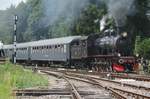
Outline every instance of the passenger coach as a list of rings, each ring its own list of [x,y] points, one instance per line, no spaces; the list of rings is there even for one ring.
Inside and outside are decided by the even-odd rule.
[[[69,66],[69,64],[75,60],[77,60],[81,59],[82,54],[86,54],[86,48],[84,52],[82,48],[81,49],[81,44],[80,44],[83,39],[82,38],[84,37],[78,36],[69,36],[71,37],[66,37],[51,39],[35,41],[31,42],[23,43],[18,43],[17,46],[17,54],[16,56],[17,62],[25,62],[39,64],[58,64],[56,63],[60,64],[60,63],[64,65],[64,64]],[[13,45],[4,45],[3,49],[6,54],[5,55],[11,59],[12,59],[13,55]],[[82,53],[83,52],[85,53]]]

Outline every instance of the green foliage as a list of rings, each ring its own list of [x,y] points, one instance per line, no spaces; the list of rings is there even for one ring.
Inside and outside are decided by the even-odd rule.
[[[150,38],[146,39],[145,38],[142,42],[141,41],[137,47],[137,51],[142,57],[150,59]]]
[[[50,25],[49,29],[49,33],[48,34],[50,38],[62,37],[66,36],[71,35],[71,29],[70,31],[71,25],[72,24],[68,24],[71,22],[65,22],[64,18],[63,17],[59,19],[54,25]]]
[[[25,33],[26,33],[28,34],[24,36],[28,38],[26,41],[31,40],[38,40],[36,39],[40,36],[36,34],[41,31],[38,31],[39,27],[38,28],[39,24],[38,23],[43,14],[42,11],[42,1],[40,0],[28,0],[27,4],[29,4],[30,8],[29,7],[30,11],[27,21],[28,25],[28,27]]]
[[[90,4],[87,8],[84,9],[80,15],[80,16],[76,23],[75,28],[74,34],[79,35],[88,35],[92,33],[96,33],[100,31],[99,28],[99,22],[95,23],[95,20],[97,20],[101,19],[104,14],[106,13],[106,9],[104,8],[100,8],[94,4]]]
[[[139,51],[137,50],[140,48],[140,44],[139,46],[141,39],[141,37],[140,36],[136,36],[135,45],[134,53],[135,55],[138,54]]]
[[[135,3],[136,1],[135,5],[136,3],[136,10],[137,10],[135,15],[132,17],[130,21],[131,21],[132,25],[134,25],[135,29],[136,27],[137,32],[140,32],[140,35],[144,37],[149,36],[150,38],[150,21],[146,15],[147,12],[150,11],[150,4],[149,6],[150,1],[148,0],[136,0]]]
[[[41,76],[43,75],[36,74],[31,71],[27,70],[25,70],[20,66],[15,66],[9,63],[4,64],[6,65],[0,65],[0,99],[11,99],[11,97],[12,89],[19,88],[23,88],[36,87],[40,86],[38,87],[47,86],[48,84],[48,82],[47,77]]]
[[[0,40],[4,41],[6,43],[11,43],[12,41],[13,26],[13,16],[15,7],[13,6],[12,6],[5,11],[0,11]]]
[[[17,42],[22,42],[26,40],[25,34],[26,35],[25,33],[28,28],[28,22],[27,22],[30,12],[29,14],[30,10],[27,4],[23,2],[22,2],[17,6],[16,10],[16,14],[18,17],[19,18],[17,24],[18,22],[17,27],[18,25],[17,30]]]

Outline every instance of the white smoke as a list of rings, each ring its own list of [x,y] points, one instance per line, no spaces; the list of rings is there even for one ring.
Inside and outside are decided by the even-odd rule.
[[[41,27],[46,27],[50,25],[52,25],[58,20],[63,17],[64,19],[62,20],[66,22],[71,25],[74,19],[79,17],[79,15],[83,8],[87,8],[85,7],[89,4],[89,0],[42,0],[43,11],[44,15],[41,19],[39,23],[40,23]],[[105,2],[107,6],[109,16],[112,16],[115,20],[117,26],[124,26],[126,22],[128,14],[129,15],[133,15],[135,12],[135,8],[134,1],[136,0],[94,0],[98,3],[97,4],[103,3]],[[103,24],[102,28],[103,28],[105,24],[104,21],[100,24]]]
[[[135,9],[136,11],[134,3],[135,0],[109,0],[106,2],[108,9],[108,13],[115,19],[117,26],[124,26],[126,22],[128,14],[129,15],[134,15],[135,13]]]
[[[108,17],[106,14],[104,17],[103,15],[103,17],[100,21],[100,31],[103,31],[104,30],[106,25],[106,21]]]
[[[88,5],[89,4],[89,0],[42,0],[42,4],[44,8],[43,7],[44,16],[41,20],[41,22],[40,20],[41,25],[46,27],[46,26],[54,24],[54,23],[62,17],[63,17],[65,21],[72,21],[73,19],[74,18],[79,15],[79,14],[81,11],[81,9],[85,8],[87,4]]]

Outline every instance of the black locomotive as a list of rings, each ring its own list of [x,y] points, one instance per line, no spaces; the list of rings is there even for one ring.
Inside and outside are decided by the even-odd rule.
[[[76,55],[81,56],[83,56],[78,59],[78,62],[74,60],[74,61],[73,62],[77,65],[76,67],[84,65],[84,66],[88,66],[89,69],[93,69],[97,71],[109,71],[126,72],[133,71],[137,69],[138,67],[136,59],[136,57],[132,56],[129,49],[128,51],[128,49],[130,45],[128,45],[128,36],[127,32],[123,32],[123,33],[119,35],[118,33],[113,30],[108,29],[107,31],[106,29],[102,35],[96,34],[95,34],[88,36],[80,41],[79,43],[78,41],[72,45],[74,46],[73,48],[75,49],[72,49],[75,54],[72,53],[74,59]],[[79,52],[82,54],[80,55],[76,54]],[[82,50],[81,51],[77,50],[78,49]]]

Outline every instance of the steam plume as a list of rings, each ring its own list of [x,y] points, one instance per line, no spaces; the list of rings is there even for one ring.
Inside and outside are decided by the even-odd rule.
[[[89,0],[42,0],[42,4],[44,8],[43,10],[45,16],[41,19],[41,21],[42,25],[46,27],[47,26],[55,23],[59,18],[64,17],[65,21],[70,21],[74,20],[71,18],[75,18],[78,14],[79,13],[80,13],[82,8],[84,8],[88,3],[89,5]]]
[[[117,26],[121,26],[120,27],[125,25],[127,18],[127,16],[132,15],[136,14],[135,13],[135,9],[134,0],[109,0],[106,2],[108,9],[108,13],[114,18],[117,25]]]

